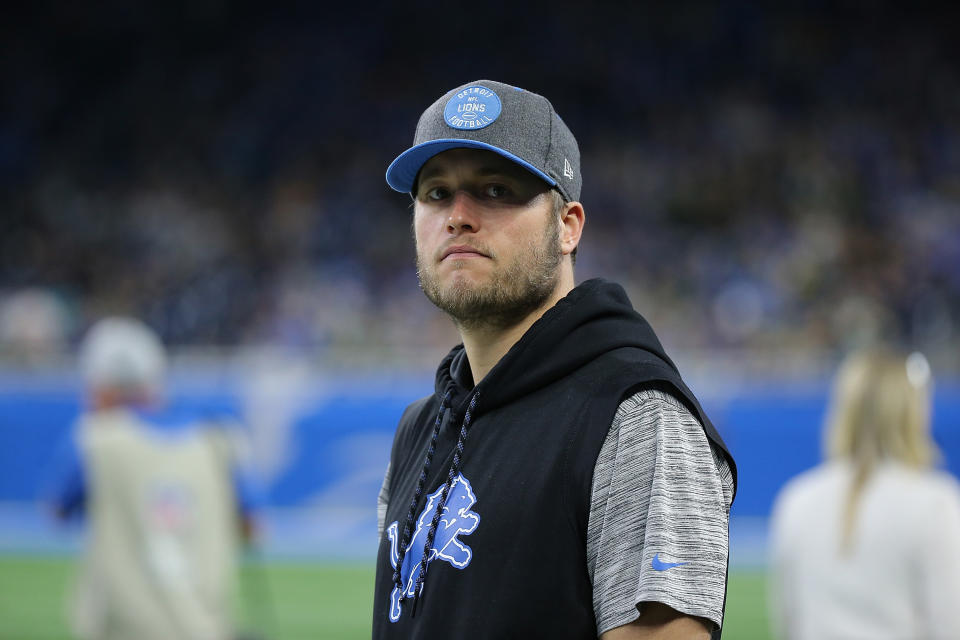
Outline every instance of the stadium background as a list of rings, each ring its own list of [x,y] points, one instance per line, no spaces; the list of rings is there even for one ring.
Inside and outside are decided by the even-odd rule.
[[[936,377],[935,433],[952,473],[960,474],[960,78],[949,10],[925,15],[846,1],[763,9],[746,2],[626,6],[619,3],[434,5],[420,2],[336,6],[203,1],[192,3],[35,3],[10,10],[0,26],[4,88],[0,98],[0,638],[62,638],[62,587],[80,538],[77,529],[53,529],[36,506],[37,485],[54,446],[81,406],[71,356],[90,322],[108,313],[134,313],[156,327],[173,350],[172,401],[234,414],[246,423],[269,506],[262,558],[250,561],[242,601],[251,625],[270,627],[276,637],[364,637],[369,623],[369,588],[375,541],[373,506],[395,421],[404,405],[429,389],[434,364],[457,338],[450,325],[416,290],[406,198],[389,190],[381,177],[389,161],[409,144],[419,111],[450,87],[480,77],[502,80],[548,95],[581,142],[588,226],[578,256],[577,279],[601,275],[620,281],[658,332],[735,453],[743,482],[732,516],[732,568],[728,638],[766,637],[763,595],[765,526],[772,497],[788,477],[816,463],[826,391],[836,362],[853,346],[885,338],[926,353]]]

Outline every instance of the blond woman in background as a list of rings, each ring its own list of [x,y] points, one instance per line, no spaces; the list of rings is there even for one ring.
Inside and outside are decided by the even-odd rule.
[[[825,431],[827,461],[789,481],[775,501],[771,527],[770,605],[775,636],[791,640],[869,639],[960,639],[960,489],[954,476],[931,468],[939,455],[930,433],[932,381],[929,365],[921,354],[902,355],[891,350],[875,348],[854,353],[842,364],[836,379]]]

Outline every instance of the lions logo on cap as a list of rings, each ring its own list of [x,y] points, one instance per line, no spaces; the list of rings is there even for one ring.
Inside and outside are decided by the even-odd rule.
[[[455,129],[470,130],[483,128],[494,122],[499,117],[502,108],[500,99],[494,91],[481,86],[471,86],[455,94],[447,103],[444,110],[444,118],[447,125]]]

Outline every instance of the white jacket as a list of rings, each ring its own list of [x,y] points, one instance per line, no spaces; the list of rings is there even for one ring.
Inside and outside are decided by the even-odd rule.
[[[960,487],[954,477],[937,471],[917,471],[891,463],[880,466],[867,482],[857,506],[852,549],[847,555],[841,552],[842,515],[852,475],[852,466],[844,462],[829,462],[796,477],[785,486],[775,502],[771,527],[770,603],[775,636],[791,640],[884,640],[955,640],[960,637]]]

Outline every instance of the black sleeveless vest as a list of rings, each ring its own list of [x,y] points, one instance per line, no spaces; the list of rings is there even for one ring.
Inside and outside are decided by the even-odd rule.
[[[620,306],[627,298],[617,286],[601,281],[588,281],[541,318],[475,389],[470,389],[469,369],[462,347],[455,348],[440,365],[437,393],[410,406],[400,421],[391,455],[390,497],[377,560],[373,624],[373,638],[596,638],[591,582],[587,572],[586,537],[594,466],[618,405],[625,398],[642,388],[662,387],[683,402],[700,421],[709,439],[727,456],[735,478],[735,465],[720,437],[646,325],[646,340],[610,341],[609,330],[638,332],[635,311],[628,324],[609,324],[611,295]],[[428,558],[426,577],[414,614],[411,599],[401,603],[393,577],[403,529],[439,413],[442,422],[403,563],[403,587],[415,581],[424,552],[424,542],[450,468],[467,403],[479,391],[458,475],[453,480]],[[604,335],[591,341],[583,329],[590,325]],[[443,394],[452,398],[449,409],[440,408]]]

